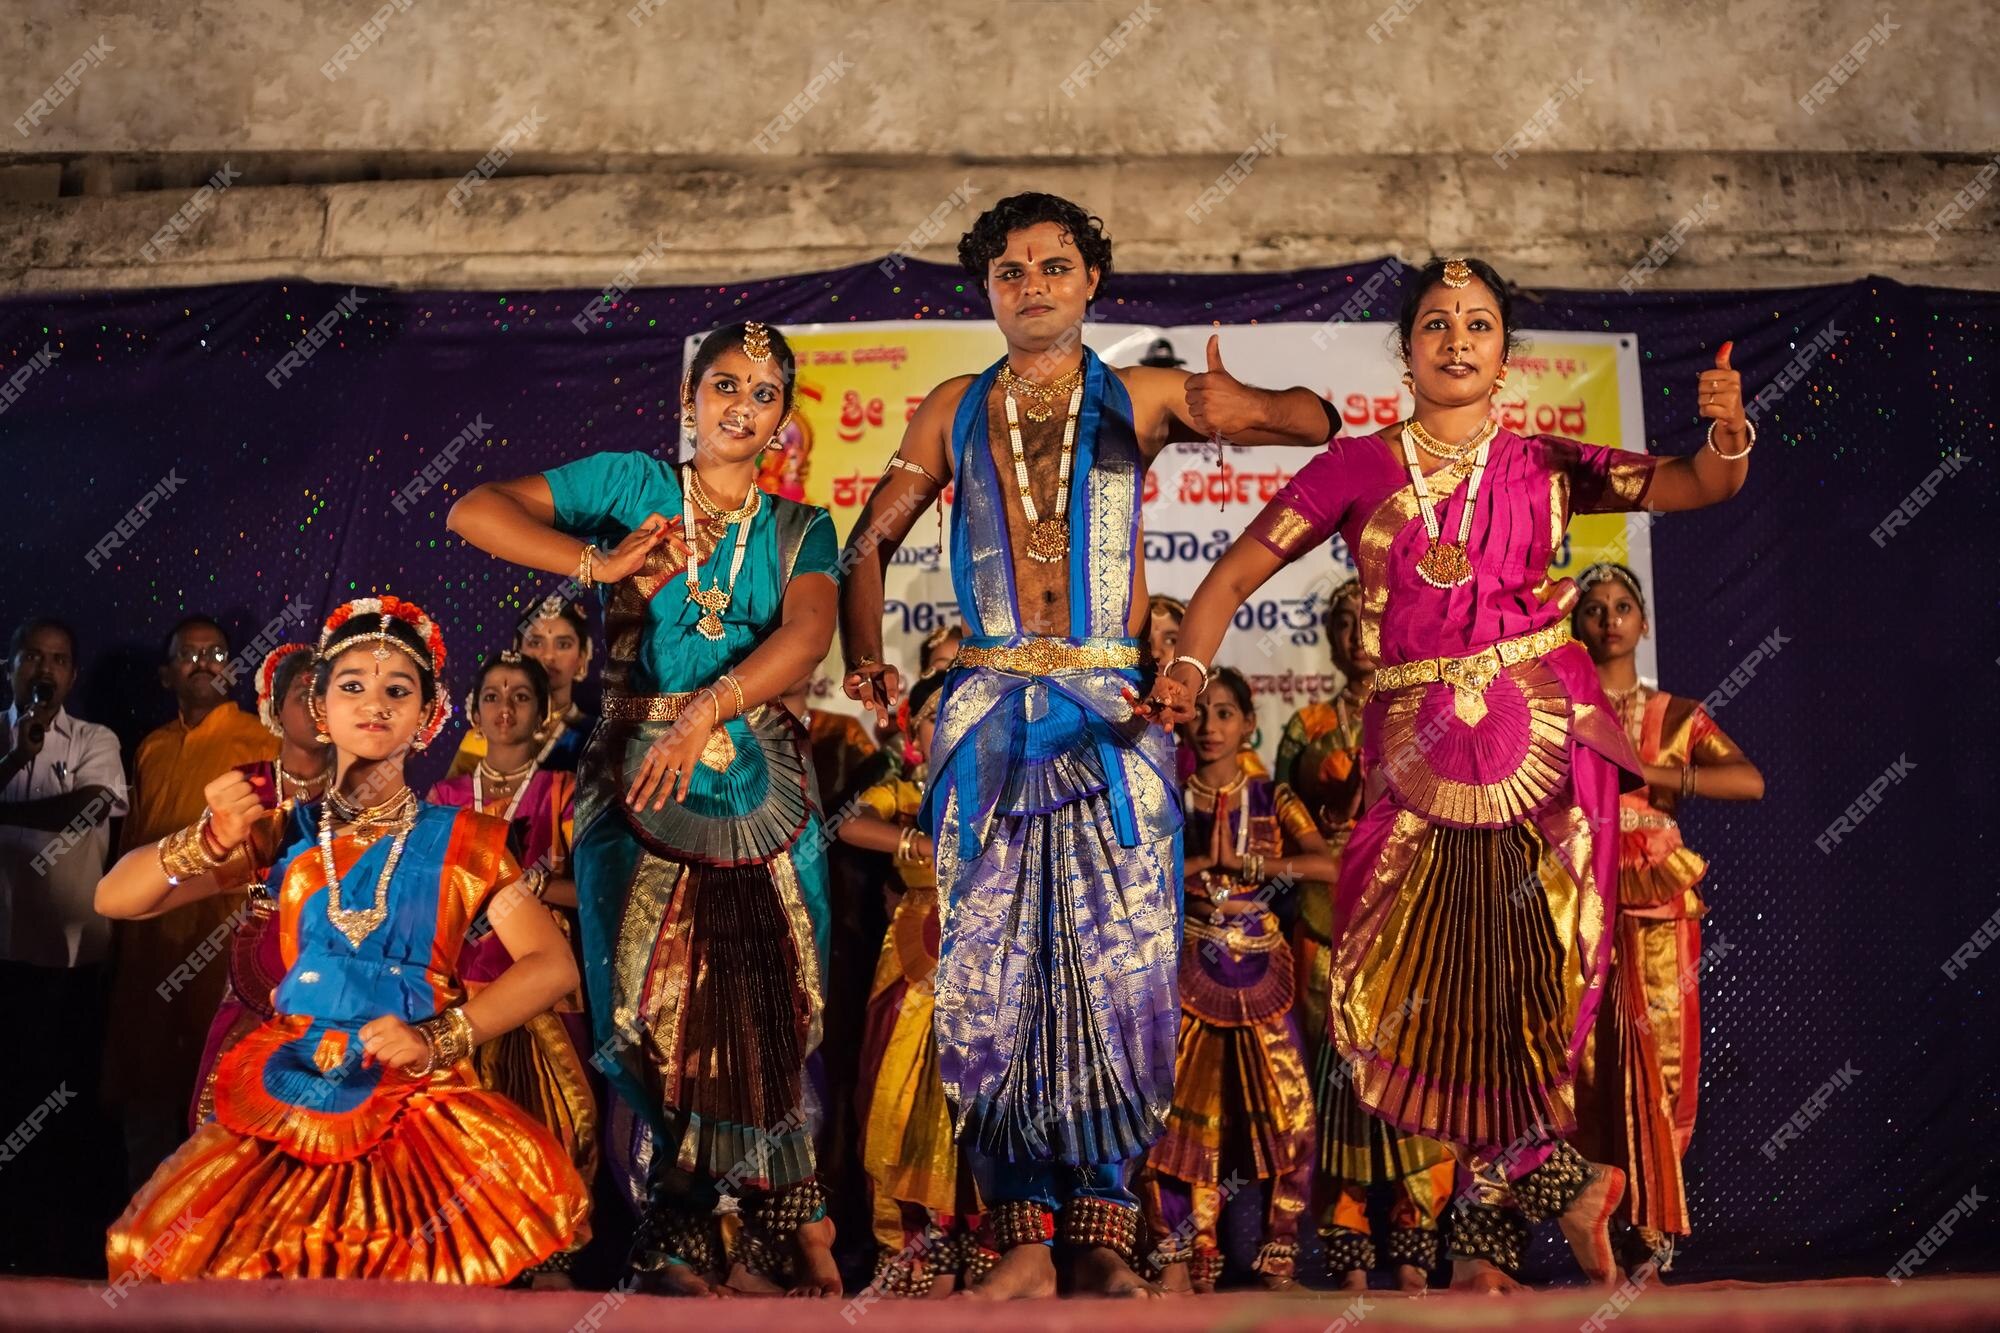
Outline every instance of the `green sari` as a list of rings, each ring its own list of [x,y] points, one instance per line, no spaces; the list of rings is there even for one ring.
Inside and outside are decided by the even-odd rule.
[[[804,1062],[819,1038],[828,921],[823,824],[801,723],[776,702],[752,708],[717,731],[694,769],[687,798],[660,811],[631,811],[622,797],[647,748],[668,729],[680,695],[709,684],[741,662],[780,622],[785,588],[793,577],[837,574],[837,548],[827,511],[765,494],[750,523],[744,559],[715,640],[696,630],[702,609],[687,597],[683,498],[678,469],[644,453],[594,454],[546,473],[559,530],[610,546],[657,513],[671,529],[639,573],[602,590],[608,648],[605,712],[579,763],[573,860],[579,904],[587,1001],[600,1068],[630,1109],[629,1134],[610,1151],[635,1198],[651,1176],[711,1182],[729,1194],[780,1190],[811,1178],[816,1168],[803,1105]],[[703,589],[727,585],[739,529],[697,512]]]

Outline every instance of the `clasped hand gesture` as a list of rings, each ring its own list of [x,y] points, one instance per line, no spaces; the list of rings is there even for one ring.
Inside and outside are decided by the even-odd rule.
[[[866,662],[848,670],[843,679],[843,691],[849,699],[862,703],[873,715],[878,725],[886,727],[892,724],[900,695],[900,675],[895,667],[880,662]]]
[[[663,541],[669,542],[685,564],[686,545],[681,535],[670,528],[666,519],[656,512],[650,515],[640,526],[629,533],[617,546],[593,561],[592,581],[606,584],[618,582],[640,571],[651,551]]]
[[[1200,675],[1191,663],[1176,663],[1156,673],[1152,689],[1143,698],[1128,688],[1123,695],[1131,705],[1134,715],[1169,729],[1191,720],[1194,714],[1194,701],[1202,686]]]

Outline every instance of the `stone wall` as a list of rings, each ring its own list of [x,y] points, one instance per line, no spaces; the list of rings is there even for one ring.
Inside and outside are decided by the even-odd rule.
[[[944,261],[975,210],[1023,187],[1069,193],[1106,218],[1125,269],[1272,269],[1471,249],[1533,284],[1615,288],[1647,251],[1673,255],[1643,280],[1678,287],[1792,286],[1877,272],[1909,281],[2000,288],[2000,98],[1987,0],[1942,0],[1906,11],[1837,0],[1795,5],[1646,0],[1348,3],[1004,0],[834,4],[542,3],[331,5],[297,1],[229,6],[38,5],[0,76],[0,103],[15,119],[0,161],[0,291],[197,284],[278,275],[393,285],[491,288],[599,285],[643,255],[642,284],[754,277],[848,263],[898,249]]]

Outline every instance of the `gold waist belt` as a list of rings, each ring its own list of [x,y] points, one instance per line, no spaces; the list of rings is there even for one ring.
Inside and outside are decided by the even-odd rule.
[[[1192,914],[1184,922],[1184,933],[1188,938],[1212,941],[1239,957],[1251,954],[1273,952],[1291,947],[1288,939],[1277,927],[1276,917],[1266,909],[1262,913],[1266,933],[1248,934],[1236,922],[1257,918],[1225,916],[1221,922],[1210,922]]]
[[[674,721],[697,691],[652,695],[606,694],[602,701],[602,716],[606,721],[625,722],[647,722]]]
[[[1651,829],[1677,828],[1677,821],[1673,816],[1654,810],[1642,811],[1620,804],[1620,831],[1635,831],[1642,828]]]
[[[1536,659],[1571,641],[1570,624],[1564,620],[1541,630],[1496,643],[1476,654],[1460,657],[1438,657],[1379,667],[1374,676],[1373,691],[1390,692],[1414,685],[1441,681],[1479,694],[1503,668]]]
[[[988,668],[1012,674],[1033,676],[1075,670],[1136,667],[1140,659],[1137,644],[1119,642],[1077,643],[1057,638],[1034,638],[1008,645],[986,648],[961,645],[952,664],[959,667]]]

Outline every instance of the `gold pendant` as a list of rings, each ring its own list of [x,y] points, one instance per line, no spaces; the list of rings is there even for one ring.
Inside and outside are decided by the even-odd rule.
[[[1067,521],[1046,519],[1037,522],[1030,527],[1027,540],[1027,553],[1030,559],[1047,564],[1059,563],[1066,559],[1069,551],[1069,534]]]
[[[1472,578],[1473,571],[1463,546],[1455,543],[1438,543],[1431,546],[1418,563],[1417,571],[1422,579],[1433,587],[1449,588],[1463,585]]]
[[[1031,398],[1029,404],[1023,411],[1023,415],[1030,421],[1038,424],[1047,422],[1053,415],[1053,403],[1044,403],[1038,406]]]
[[[1453,689],[1454,701],[1454,713],[1467,727],[1477,727],[1487,714],[1488,710],[1483,698],[1483,693],[1466,687],[1454,685]]]
[[[688,591],[688,600],[704,609],[705,614],[698,619],[695,627],[698,633],[711,640],[720,640],[723,636],[723,624],[719,614],[730,604],[731,594],[720,588],[705,589],[693,588]]]

